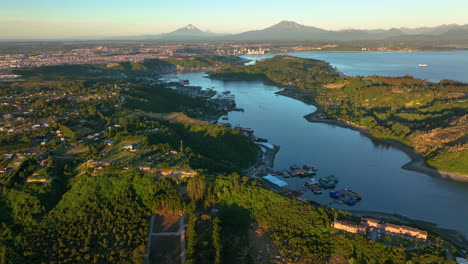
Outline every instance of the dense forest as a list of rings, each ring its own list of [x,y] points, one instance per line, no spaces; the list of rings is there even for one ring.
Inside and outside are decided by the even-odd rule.
[[[339,75],[336,70],[325,62],[286,56],[277,56],[273,58],[260,61],[254,65],[229,67],[216,71],[211,75],[215,78],[260,79],[285,87],[293,96],[297,96],[308,102],[320,105],[325,118],[340,120],[356,127],[364,127],[375,137],[398,141],[410,147],[424,158],[428,166],[441,171],[458,173],[468,175],[468,145],[466,133],[468,129],[468,103],[467,98],[468,84],[455,81],[443,80],[438,83],[433,83],[410,76],[396,77],[382,77],[378,76],[362,77],[344,77]]]

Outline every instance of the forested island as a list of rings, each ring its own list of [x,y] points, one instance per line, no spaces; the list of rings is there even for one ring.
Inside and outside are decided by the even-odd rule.
[[[410,76],[396,77],[371,76],[367,77],[345,77],[328,64],[322,61],[292,57],[283,55],[260,61],[250,66],[235,66],[223,68],[211,74],[212,78],[262,80],[285,88],[280,94],[290,96],[318,106],[318,111],[306,118],[312,121],[326,122],[332,120],[337,124],[350,126],[364,131],[373,137],[399,143],[410,148],[424,159],[425,165],[438,171],[443,174],[450,174],[464,177],[468,177],[468,145],[466,135],[468,130],[467,115],[468,103],[467,98],[468,84],[455,81],[443,80],[438,83],[433,83]],[[418,160],[418,155],[412,155],[414,160]],[[415,165],[412,169],[419,169]]]
[[[1,163],[0,186],[0,263],[142,263],[148,256],[147,244],[151,215],[188,215],[186,238],[186,263],[259,263],[258,254],[266,248],[271,249],[271,261],[295,263],[456,263],[447,259],[447,250],[455,254],[458,249],[447,245],[441,237],[430,232],[429,237],[433,244],[418,247],[419,242],[389,237],[385,240],[396,245],[389,247],[380,242],[370,241],[364,236],[336,230],[330,224],[337,220],[357,220],[347,212],[318,206],[282,195],[263,186],[263,182],[248,177],[242,173],[256,161],[258,150],[252,141],[238,130],[197,119],[214,114],[223,114],[216,101],[180,93],[157,80],[159,74],[179,68],[185,70],[231,66],[239,63],[237,58],[221,57],[217,59],[157,60],[109,65],[58,66],[20,70],[24,81],[0,83],[1,111],[3,116],[0,134]],[[215,76],[258,78],[295,86],[310,93],[310,99],[326,106],[323,111],[331,118],[345,118],[355,122],[369,122],[371,131],[406,142],[418,131],[433,129],[424,117],[437,119],[439,126],[449,125],[461,118],[459,107],[448,107],[450,100],[462,100],[452,94],[465,92],[466,86],[458,83],[430,84],[408,77],[402,78],[400,84],[423,98],[423,86],[444,97],[430,105],[424,99],[418,99],[424,109],[442,109],[439,116],[432,112],[397,112],[406,120],[417,119],[416,128],[388,119],[394,112],[393,104],[378,96],[381,89],[389,93],[394,88],[378,78],[343,78],[325,63],[286,57],[278,57],[250,67],[236,67],[216,72]],[[446,157],[438,148],[431,151],[435,156],[429,162]],[[372,95],[367,112],[364,105],[353,107]],[[261,241],[266,247],[255,251]],[[451,155],[447,144],[440,146]],[[394,93],[405,98],[406,92]]]

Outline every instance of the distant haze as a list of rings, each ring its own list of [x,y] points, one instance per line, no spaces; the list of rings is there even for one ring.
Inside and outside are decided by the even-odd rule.
[[[283,20],[291,20],[300,24],[328,30],[352,29],[377,29],[431,27],[447,24],[468,24],[468,0],[447,0],[443,1],[427,0],[383,0],[377,2],[373,0],[327,0],[281,0],[277,1],[257,0],[220,1],[206,0],[193,1],[189,0],[167,1],[141,0],[128,1],[118,0],[86,0],[74,1],[52,0],[16,0],[14,1],[2,1],[0,12],[0,40],[15,39],[94,39],[118,36],[155,35],[171,32],[189,24],[196,25],[200,30],[226,34],[231,34],[266,28]]]

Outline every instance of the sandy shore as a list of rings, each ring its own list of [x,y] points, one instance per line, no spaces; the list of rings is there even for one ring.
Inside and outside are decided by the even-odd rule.
[[[323,107],[313,101],[304,99],[304,96],[311,95],[308,93],[299,93],[294,90],[285,89],[275,93],[301,101],[305,103],[313,105],[318,109],[314,112],[303,117],[310,122],[317,122],[330,124],[357,131],[373,140],[390,145],[406,153],[410,157],[411,161],[401,167],[404,169],[423,173],[435,177],[440,177],[462,182],[468,182],[468,175],[440,171],[427,167],[423,158],[417,153],[413,151],[410,147],[405,145],[400,142],[388,139],[379,138],[372,136],[366,128],[338,120],[332,120],[323,118]]]

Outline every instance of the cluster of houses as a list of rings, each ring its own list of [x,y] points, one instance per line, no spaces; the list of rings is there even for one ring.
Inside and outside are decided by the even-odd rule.
[[[365,234],[368,232],[376,232],[380,234],[390,235],[393,236],[397,235],[402,236],[408,238],[413,238],[423,240],[427,240],[428,235],[427,231],[419,230],[419,229],[402,225],[398,225],[387,223],[383,221],[371,218],[362,218],[360,224],[350,221],[344,220],[340,220],[333,222],[332,226],[337,229],[342,230],[353,233],[360,234]]]
[[[132,49],[126,48],[110,48],[99,46],[94,48],[86,48],[74,49],[70,51],[58,51],[43,52],[39,54],[8,54],[0,55],[0,79],[3,76],[9,77],[16,76],[11,71],[16,68],[29,67],[35,67],[57,65],[84,64],[101,64],[123,62],[127,61],[136,62],[142,61],[146,59],[153,59],[158,58],[162,55],[158,53],[163,47],[151,47],[148,49],[153,52],[136,52]],[[142,50],[149,50],[145,48]]]
[[[38,160],[38,165],[35,172],[30,176],[26,179],[26,183],[35,182],[45,183],[51,180],[46,173],[42,170],[47,167],[48,163],[47,159],[48,157],[43,151],[33,148],[29,149],[20,153],[3,153],[3,158],[9,162],[4,168],[0,168],[0,174],[7,174],[7,173],[11,174],[15,173],[18,167],[26,160],[25,157],[36,157]]]

